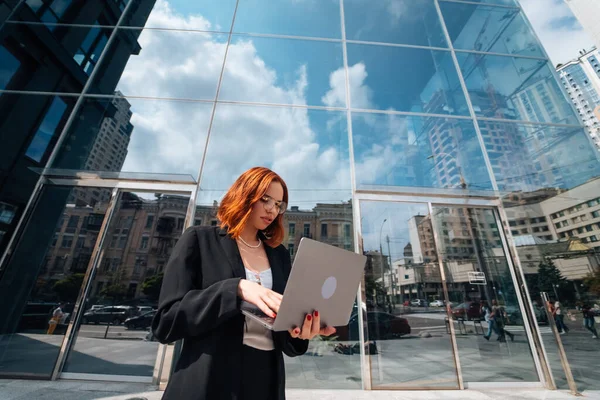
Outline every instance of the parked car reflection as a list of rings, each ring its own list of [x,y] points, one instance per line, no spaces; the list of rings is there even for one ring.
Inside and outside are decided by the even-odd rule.
[[[400,338],[411,333],[411,328],[407,319],[384,312],[370,311],[367,314],[369,340],[376,340]],[[338,340],[343,341],[355,341],[359,340],[358,318],[358,314],[353,314],[351,317],[347,326],[339,327],[337,329]]]
[[[473,320],[481,319],[482,317],[480,308],[480,304],[477,302],[465,302],[452,307],[452,314],[454,319]]]
[[[113,307],[104,307],[99,309],[87,311],[82,318],[82,324],[89,324],[110,323],[113,325],[119,325],[136,313],[135,308],[128,306],[115,306]]]
[[[150,327],[153,318],[156,313],[156,310],[154,310],[142,314],[142,315],[131,317],[125,320],[124,324],[127,329],[146,329]]]

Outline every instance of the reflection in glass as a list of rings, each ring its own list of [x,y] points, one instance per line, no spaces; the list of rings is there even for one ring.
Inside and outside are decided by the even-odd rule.
[[[10,83],[11,79],[17,70],[19,69],[20,63],[17,59],[12,53],[8,51],[6,47],[0,45],[0,90],[6,89]]]
[[[550,62],[541,60],[500,56],[483,55],[468,53],[457,53],[458,60],[476,115],[481,116],[506,119],[513,119],[537,122],[557,123],[579,125],[570,105],[555,79]]]
[[[292,104],[325,105],[333,107],[345,107],[345,75],[343,65],[341,44],[332,42],[234,36],[228,50],[228,54],[219,99],[233,101],[246,101],[271,104]]]
[[[372,45],[348,44],[348,57],[351,100],[351,107],[363,109],[393,109],[399,111],[425,112],[440,114],[469,115],[466,103],[450,53],[445,51]]]
[[[515,382],[523,381],[534,382],[539,380],[534,364],[531,349],[525,332],[523,315],[517,299],[517,288],[513,281],[495,217],[492,209],[477,209],[462,207],[446,207],[434,206],[433,211],[434,225],[438,238],[439,255],[444,265],[453,320],[457,323],[456,335],[463,377],[466,382],[500,382],[504,381]]]
[[[27,22],[43,22],[47,28],[52,31],[56,29],[57,24],[93,25],[96,20],[100,25],[111,26],[116,25],[129,0],[116,0],[97,2],[87,1],[87,2],[68,0],[25,0],[12,16],[10,21]]]
[[[56,168],[79,169],[95,171],[120,171],[165,173],[173,171],[183,174],[197,176],[206,139],[211,108],[210,103],[158,100],[132,99],[121,97],[102,99],[87,98],[79,110],[74,123],[69,130],[66,143],[59,151],[56,161],[52,167]]]
[[[368,259],[365,271],[366,316],[372,381],[376,388],[409,387],[437,387],[458,388],[457,375],[445,309],[446,302],[429,213],[427,204],[372,202],[361,201],[361,218],[363,250]]]
[[[273,34],[341,39],[339,0],[304,1],[290,0],[280,0],[275,2],[268,0],[239,0],[233,32]]]
[[[505,53],[519,55],[546,57],[533,32],[526,22],[524,17],[518,8],[504,8],[489,6],[444,2],[440,2],[440,6],[451,39],[455,49],[475,50],[485,52]]]
[[[149,331],[151,322],[157,307],[164,268],[174,246],[183,231],[189,196],[163,194],[122,192],[107,228],[105,240],[102,245],[103,252],[92,281],[89,294],[81,308],[82,313],[76,339],[64,367],[65,372],[117,375],[152,376],[158,345]],[[69,220],[73,217],[68,211],[64,217]]]
[[[340,202],[349,200],[346,196],[351,188],[348,142],[345,113],[280,107],[265,107],[219,104],[216,109],[207,156],[201,179],[201,189],[198,195],[198,204],[211,205],[221,197],[238,176],[247,169],[257,165],[268,166],[283,177],[291,193],[297,192],[290,199],[289,206],[311,207],[318,202]]]
[[[0,314],[0,332],[3,338],[0,342],[0,374],[12,374],[37,375],[49,378],[59,353],[68,324],[73,316],[74,308],[106,210],[107,203],[101,199],[111,194],[104,188],[82,188],[72,189],[67,187],[45,186],[28,224],[7,265],[0,281],[0,289],[3,313]],[[3,206],[0,223],[8,222],[7,206]],[[91,206],[91,199],[96,199],[96,207]]]
[[[127,96],[136,96],[166,98],[214,100],[218,81],[224,59],[228,35],[180,31],[175,30],[167,31],[152,29],[143,30],[131,29],[119,29],[114,44],[108,51],[111,56],[107,58],[98,77],[92,86],[91,93],[112,95],[116,90]]]
[[[51,141],[56,139],[60,132],[59,128],[59,124],[64,123],[66,117],[65,112],[67,108],[67,104],[60,97],[55,96],[52,101],[29,146],[25,154],[26,156],[39,163],[46,154],[48,154],[48,148]]]
[[[562,320],[568,331],[564,330],[560,338],[579,391],[598,390],[600,376],[595,362],[600,354],[596,337],[600,325],[597,319],[600,315],[600,294],[597,289],[600,276],[600,260],[598,256],[600,248],[600,180],[596,178],[568,190],[547,189],[543,191],[514,193],[503,199],[510,229],[541,329],[542,335],[559,389],[568,389],[567,383],[562,372],[556,344],[548,322],[548,317]],[[546,292],[554,308],[558,300],[561,311],[561,317],[553,317],[551,309],[548,315],[544,310],[545,306],[541,292]]]
[[[433,0],[399,0],[380,2],[374,2],[366,0],[344,0],[344,7],[346,39],[353,40],[407,44],[437,47],[447,47],[446,41]]]
[[[229,32],[232,23],[236,0],[221,0],[217,2],[209,1],[169,0],[133,0],[129,13],[124,17],[123,25],[134,27],[162,28],[169,29],[210,31]]]
[[[538,190],[547,190],[551,188],[573,188],[600,174],[600,165],[597,152],[591,144],[583,127],[562,127],[539,125],[518,124],[509,122],[504,123],[488,121],[479,121],[480,128],[496,181],[500,190],[519,192],[532,192]],[[573,152],[577,152],[577,158],[573,159]]]
[[[450,118],[405,116],[387,114],[359,113],[353,112],[352,116],[354,157],[356,165],[357,186],[362,187],[370,185],[452,188],[465,188],[477,190],[488,190],[492,187],[472,121]]]
[[[92,71],[97,68],[97,63],[102,52],[105,48],[109,37],[112,33],[112,28],[101,28],[97,26],[77,26],[65,25],[55,26],[51,33],[44,25],[31,25],[7,23],[1,28],[4,38],[0,47],[0,88],[15,90],[50,92],[77,93],[81,92]],[[119,63],[114,60],[102,67],[101,74],[108,76],[118,75],[123,71],[118,68]],[[117,42],[123,51],[132,51],[131,43]],[[43,58],[44,62],[35,61],[42,55],[49,55],[50,53],[62,55]],[[14,46],[14,42],[23,44]]]

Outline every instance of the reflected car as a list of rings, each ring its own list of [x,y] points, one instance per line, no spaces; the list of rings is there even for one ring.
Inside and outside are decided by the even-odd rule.
[[[410,301],[410,305],[414,307],[427,307],[428,305],[427,301],[423,299],[414,299]]]
[[[367,314],[369,340],[381,340],[398,338],[411,334],[411,328],[407,319],[384,312],[374,311],[369,311]],[[336,335],[340,341],[355,341],[359,340],[358,318],[358,314],[353,314],[350,319],[348,325],[341,327],[336,327]]]
[[[113,325],[119,325],[133,315],[133,310],[131,307],[121,306],[116,306],[114,307],[106,307],[99,309],[89,311],[84,314],[81,321],[82,324],[91,324],[110,323]]]
[[[441,300],[434,300],[428,305],[431,307],[442,307],[444,306],[444,302]]]
[[[480,308],[480,304],[477,302],[466,302],[452,307],[453,319],[473,320],[477,320],[482,318]]]
[[[154,316],[156,313],[155,309],[152,311],[146,312],[140,315],[126,319],[123,325],[128,329],[132,330],[137,329],[146,329],[150,327]]]

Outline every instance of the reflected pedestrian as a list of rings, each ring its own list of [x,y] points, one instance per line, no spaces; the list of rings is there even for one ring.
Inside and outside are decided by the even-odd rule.
[[[53,311],[52,316],[49,322],[48,321],[49,326],[47,332],[48,335],[52,335],[54,332],[57,326],[60,322],[62,319],[64,315],[64,313],[62,309],[65,305],[65,303],[60,303],[58,307]]]
[[[484,315],[484,319],[488,324],[488,328],[487,333],[483,336],[488,342],[490,337],[493,331],[498,335],[500,335],[496,327],[495,322],[493,316],[492,310],[487,302],[482,300],[480,304],[481,304],[480,313]]]
[[[561,335],[565,334],[569,332],[569,329],[564,322],[564,315],[562,311],[562,307],[560,301],[556,300],[553,307],[553,313],[554,317],[557,327],[558,330]]]
[[[493,315],[497,331],[499,336],[497,340],[501,342],[506,342],[506,334],[510,337],[511,341],[514,341],[514,334],[513,334],[505,329],[505,326],[508,321],[508,315],[503,307],[499,306],[495,298],[492,302],[492,307]]]
[[[592,339],[598,339],[598,335],[597,331],[595,327],[595,314],[594,310],[589,303],[585,302],[582,306],[582,310],[584,323],[584,327],[593,333]]]

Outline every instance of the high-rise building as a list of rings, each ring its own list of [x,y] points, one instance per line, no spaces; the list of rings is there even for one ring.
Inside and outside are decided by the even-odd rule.
[[[579,57],[564,64],[560,64],[557,69],[562,83],[567,92],[595,145],[600,149],[600,62],[600,51],[593,49],[590,51],[580,51]]]
[[[595,16],[600,13],[600,4],[594,0],[565,0],[571,9],[573,13],[577,18],[586,31],[590,34],[594,41],[596,46],[600,48],[600,27],[598,24]]]
[[[598,350],[580,312],[582,305],[598,303],[600,157],[586,130],[594,112],[592,82],[572,84],[563,67],[561,81],[516,0],[471,1],[453,0],[325,1],[263,0],[179,1],[128,0],[0,0],[0,309],[0,377],[148,382],[164,387],[174,369],[183,367],[179,345],[159,345],[148,330],[171,259],[179,255],[178,239],[186,228],[208,230],[228,241],[217,217],[221,200],[235,179],[251,166],[267,166],[280,174],[288,186],[288,208],[281,218],[283,241],[292,262],[304,237],[366,255],[365,273],[347,324],[331,339],[311,342],[306,356],[285,359],[287,387],[333,389],[461,389],[489,385],[599,389]],[[506,330],[515,334],[515,342],[485,341],[482,305],[496,303],[507,312]],[[545,306],[547,300],[561,302],[570,334],[559,337]],[[236,247],[223,246],[230,262],[222,266],[222,279],[241,277]],[[195,260],[188,260],[192,290],[203,290],[216,283],[198,275]],[[49,326],[50,314],[61,303],[66,315],[56,326]],[[597,72],[594,52],[583,59],[588,76]],[[555,338],[561,339],[567,358],[558,359]],[[568,97],[579,100],[585,127]]]

